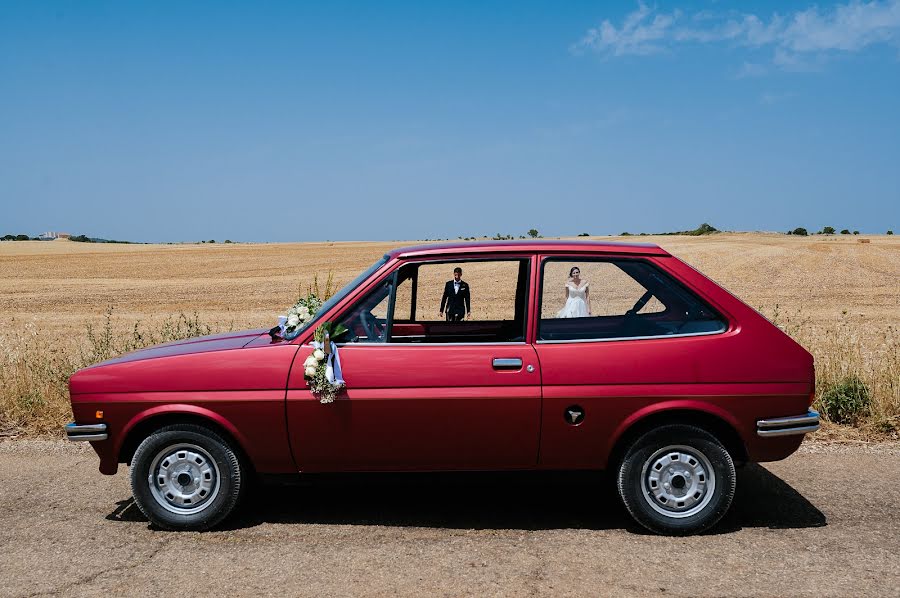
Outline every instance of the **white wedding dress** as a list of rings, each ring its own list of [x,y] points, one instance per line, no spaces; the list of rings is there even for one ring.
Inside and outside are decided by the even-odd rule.
[[[584,281],[581,286],[576,286],[572,281],[566,282],[567,294],[567,299],[563,309],[557,313],[557,318],[571,318],[586,317],[589,315],[586,301],[586,294],[589,286],[587,281]]]

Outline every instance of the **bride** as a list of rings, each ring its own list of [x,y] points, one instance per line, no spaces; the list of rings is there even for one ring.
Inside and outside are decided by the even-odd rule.
[[[573,318],[590,316],[589,282],[580,278],[580,269],[574,266],[570,271],[565,291],[566,301],[564,307],[557,314],[557,318]]]

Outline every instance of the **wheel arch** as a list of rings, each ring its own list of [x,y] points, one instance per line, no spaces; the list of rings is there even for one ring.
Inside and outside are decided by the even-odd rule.
[[[628,447],[640,436],[654,429],[665,425],[676,424],[692,425],[701,428],[716,437],[730,454],[735,462],[746,462],[748,458],[747,448],[736,426],[723,415],[704,409],[680,406],[665,407],[643,415],[637,414],[625,420],[613,438],[607,461],[607,468],[616,468]]]
[[[255,467],[245,448],[246,441],[234,425],[220,415],[207,409],[191,405],[168,405],[149,410],[134,417],[125,428],[118,452],[118,462],[130,464],[136,450],[142,441],[155,431],[165,426],[179,424],[192,424],[207,428],[219,435],[228,442],[238,454],[242,462],[251,468]]]

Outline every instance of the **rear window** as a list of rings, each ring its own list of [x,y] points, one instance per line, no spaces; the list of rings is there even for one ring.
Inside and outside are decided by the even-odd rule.
[[[682,284],[650,262],[636,259],[606,259],[550,258],[542,263],[540,317],[538,335],[539,341],[561,341],[647,338],[718,333],[727,329],[727,323],[721,315]]]

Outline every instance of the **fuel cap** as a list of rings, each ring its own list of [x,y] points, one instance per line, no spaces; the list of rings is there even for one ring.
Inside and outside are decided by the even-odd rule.
[[[573,405],[566,408],[564,414],[565,422],[571,425],[576,426],[583,422],[585,415],[585,411],[580,405]]]

